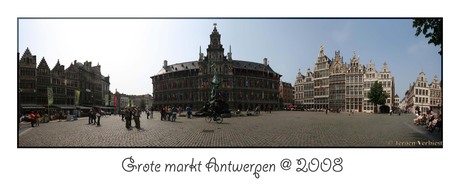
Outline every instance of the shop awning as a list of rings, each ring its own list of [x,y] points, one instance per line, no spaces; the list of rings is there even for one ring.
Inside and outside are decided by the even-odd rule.
[[[94,108],[98,108],[108,110],[115,109],[115,107],[111,106],[94,106]]]
[[[78,109],[90,110],[92,108],[90,107],[80,106],[76,106],[77,110]]]
[[[22,104],[19,106],[23,109],[45,109],[45,107],[35,104]]]
[[[64,105],[51,105],[52,107],[56,107],[60,109],[67,110],[75,110],[76,108],[76,106]]]

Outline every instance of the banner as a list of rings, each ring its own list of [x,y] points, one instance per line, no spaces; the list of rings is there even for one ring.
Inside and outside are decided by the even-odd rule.
[[[104,97],[105,102],[105,106],[109,106],[109,95],[107,94],[105,94],[105,99]]]
[[[53,99],[54,101],[53,96],[53,91],[52,87],[47,87],[48,102],[48,105],[52,105],[53,103]]]
[[[113,98],[114,103],[113,103],[116,108],[117,104],[117,99],[115,95],[114,96],[114,100]]]
[[[79,90],[75,90],[75,103],[73,103],[77,106],[79,106],[80,91]]]

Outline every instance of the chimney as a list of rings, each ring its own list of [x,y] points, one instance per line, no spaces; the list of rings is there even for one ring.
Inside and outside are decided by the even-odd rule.
[[[167,66],[168,61],[166,60],[164,60],[164,64],[163,68],[166,68]]]
[[[268,59],[266,58],[263,59],[263,63],[266,67],[268,64]]]

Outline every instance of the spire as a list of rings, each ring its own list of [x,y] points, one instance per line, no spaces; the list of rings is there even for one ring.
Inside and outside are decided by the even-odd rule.
[[[231,45],[229,47],[229,53],[227,54],[228,58],[228,60],[232,60],[232,56]]]

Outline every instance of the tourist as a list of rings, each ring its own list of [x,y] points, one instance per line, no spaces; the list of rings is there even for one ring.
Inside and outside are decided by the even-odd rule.
[[[97,122],[97,126],[96,124],[97,127],[101,126],[100,123],[101,111],[99,108],[98,111],[96,112]]]
[[[171,121],[174,122],[175,122],[176,118],[177,118],[176,115],[178,112],[178,107],[177,109],[175,105],[171,110],[172,114],[172,116]]]
[[[170,107],[169,104],[166,111],[167,115],[167,120],[170,121],[171,121],[172,111],[171,105]]]
[[[187,118],[191,118],[191,110],[190,106],[187,106],[186,108],[187,114]]]
[[[161,106],[163,107],[160,107],[160,117],[161,115],[160,119],[161,121],[166,120],[166,113],[165,106]]]
[[[141,129],[140,126],[140,113],[141,113],[139,109],[136,107],[135,107],[132,114],[133,114],[133,118],[135,122],[135,125],[136,129],[140,130]]]
[[[93,123],[92,119],[93,121],[92,115],[93,117],[93,112],[91,109],[88,113],[88,124],[92,124]]]
[[[28,117],[31,123],[31,127],[34,127],[35,123],[35,115],[33,111],[29,114],[29,117]]]
[[[40,120],[41,117],[39,112],[37,111],[35,115],[35,121],[38,127],[40,124],[41,118]]]
[[[131,110],[129,107],[125,109],[124,112],[125,121],[126,127],[129,131],[130,130],[132,129],[131,124],[131,119],[132,115]]]

